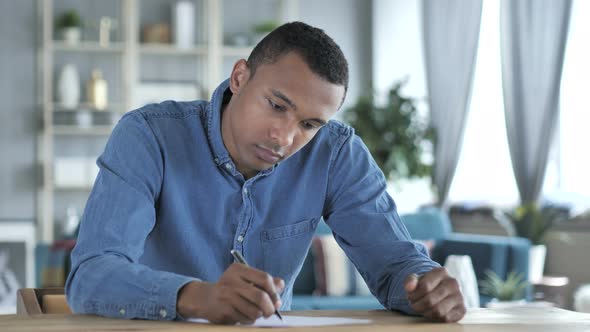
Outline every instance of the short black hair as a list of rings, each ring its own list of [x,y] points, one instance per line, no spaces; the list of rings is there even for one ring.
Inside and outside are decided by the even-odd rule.
[[[292,22],[281,25],[271,32],[257,44],[249,56],[247,61],[250,71],[250,76],[253,77],[258,67],[263,64],[270,64],[275,62],[282,56],[293,51],[300,56],[309,67],[311,71],[323,79],[331,83],[344,86],[345,90],[344,97],[348,89],[349,74],[348,69],[348,63],[339,46],[322,29],[316,28],[302,22]]]

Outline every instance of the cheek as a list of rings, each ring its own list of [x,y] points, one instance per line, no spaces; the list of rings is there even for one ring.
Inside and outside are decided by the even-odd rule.
[[[301,134],[296,136],[293,143],[291,147],[291,151],[289,151],[289,155],[291,155],[295,153],[305,146],[308,143],[312,140],[315,135],[316,134],[311,134],[307,135],[305,134]]]

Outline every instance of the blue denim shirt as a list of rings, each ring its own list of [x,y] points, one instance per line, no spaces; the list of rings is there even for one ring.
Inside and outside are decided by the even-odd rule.
[[[72,268],[66,284],[67,301],[74,312],[114,317],[169,320],[177,318],[176,307],[177,295],[182,286],[193,280],[216,282],[233,261],[230,249],[240,250],[252,266],[284,279],[286,287],[282,295],[282,311],[290,308],[293,284],[306,256],[317,224],[322,217],[332,230],[337,241],[365,279],[372,292],[385,307],[411,313],[403,286],[404,279],[411,273],[422,274],[439,265],[429,259],[423,247],[412,242],[397,213],[393,200],[386,192],[386,180],[366,147],[350,127],[333,120],[321,129],[311,141],[293,156],[247,180],[239,173],[222,141],[220,108],[228,85],[226,80],[214,92],[211,102],[166,102],[148,105],[125,115],[115,127],[103,153],[97,160],[100,171],[85,209],[76,246],[72,253]]]

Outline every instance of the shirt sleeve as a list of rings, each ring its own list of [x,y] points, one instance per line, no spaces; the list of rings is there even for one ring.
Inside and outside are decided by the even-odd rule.
[[[416,314],[410,307],[404,287],[404,281],[408,275],[413,273],[421,275],[440,265],[430,259],[424,246],[412,241],[396,210],[396,205],[386,190],[386,182],[383,174],[373,159],[369,151],[359,137],[353,134],[345,139],[332,158],[328,186],[328,193],[324,218],[333,231],[336,240],[359,271],[372,292],[384,307],[410,314]]]
[[[159,195],[163,176],[163,160],[158,143],[147,122],[139,112],[135,111],[125,115],[114,129],[103,153],[97,160],[100,171],[84,211],[76,246],[72,253],[72,268],[65,285],[68,304],[74,312],[93,314],[111,317],[168,320],[177,319],[176,306],[178,292],[186,283],[197,279],[168,272],[153,270],[138,262],[143,252],[146,239],[156,223],[155,203]]]

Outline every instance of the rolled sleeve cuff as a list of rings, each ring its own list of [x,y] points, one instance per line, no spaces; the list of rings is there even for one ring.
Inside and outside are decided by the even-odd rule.
[[[409,315],[421,315],[415,311],[411,307],[410,302],[407,298],[407,295],[404,286],[404,282],[407,277],[412,273],[420,276],[432,270],[432,269],[440,267],[440,265],[433,261],[431,261],[426,264],[406,269],[401,273],[402,279],[398,280],[398,284],[396,285],[397,291],[393,293],[398,296],[390,298],[388,304],[388,309],[400,311]],[[403,295],[403,297],[399,296]]]
[[[176,311],[178,294],[181,288],[191,281],[200,281],[200,279],[169,273],[168,273],[160,279],[154,286],[153,291],[153,303],[157,303],[153,310],[150,314],[154,320],[169,320],[182,319]]]

